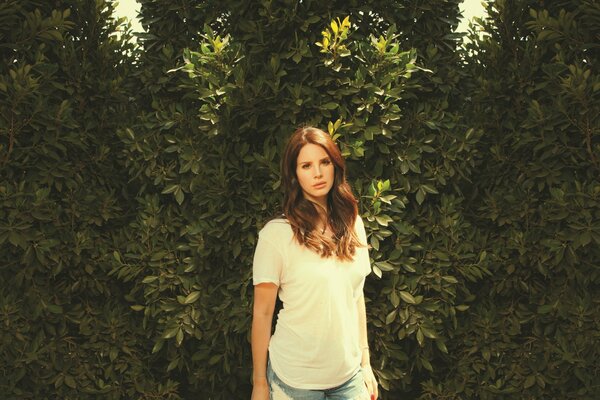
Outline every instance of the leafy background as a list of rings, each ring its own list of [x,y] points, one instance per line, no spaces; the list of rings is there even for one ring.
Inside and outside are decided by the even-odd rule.
[[[257,231],[280,207],[279,159],[284,142],[295,127],[308,122],[328,130],[344,152],[369,237],[373,270],[366,287],[372,361],[386,399],[595,399],[598,391],[600,195],[599,80],[597,71],[600,7],[595,1],[486,1],[487,17],[471,29],[466,42],[457,31],[460,0],[273,1],[141,1],[140,20],[145,30],[135,41],[110,2],[24,0],[0,4],[0,280],[0,392],[8,399],[72,398],[143,399],[247,399],[251,389],[249,339],[252,297],[251,264]]]

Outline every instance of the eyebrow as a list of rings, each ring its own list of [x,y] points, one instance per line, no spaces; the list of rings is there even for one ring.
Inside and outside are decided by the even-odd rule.
[[[309,164],[313,161],[301,161],[297,164]],[[330,160],[330,157],[326,156],[328,157],[325,157],[318,161],[320,161]]]

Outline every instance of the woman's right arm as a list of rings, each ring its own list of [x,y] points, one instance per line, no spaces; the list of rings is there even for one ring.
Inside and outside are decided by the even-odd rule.
[[[269,391],[266,374],[267,362],[267,354],[271,333],[272,321],[278,288],[278,286],[272,283],[261,283],[254,286],[254,298],[253,313],[251,333],[251,344],[253,363],[253,385],[252,400],[269,400]]]

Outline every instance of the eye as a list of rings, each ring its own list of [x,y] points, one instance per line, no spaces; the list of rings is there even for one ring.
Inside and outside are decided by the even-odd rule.
[[[310,168],[310,164],[304,164],[300,167],[303,169],[308,169]]]
[[[324,165],[329,165],[331,164],[331,160],[327,159],[328,160],[323,160],[322,163]]]

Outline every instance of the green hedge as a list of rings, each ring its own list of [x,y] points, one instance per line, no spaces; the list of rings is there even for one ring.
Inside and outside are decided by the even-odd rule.
[[[328,129],[346,155],[350,179],[366,222],[374,270],[366,286],[372,362],[387,399],[593,398],[597,390],[598,290],[599,196],[598,84],[596,44],[599,10],[593,2],[560,1],[540,8],[537,1],[488,1],[489,19],[460,47],[458,0],[348,1],[140,1],[143,32],[136,48],[114,34],[120,22],[111,18],[111,3],[66,2],[11,1],[0,7],[3,63],[0,67],[0,157],[0,355],[0,390],[8,398],[236,399],[249,397],[251,368],[249,338],[252,299],[251,266],[257,231],[280,208],[279,157],[285,140],[298,125],[308,123]]]
[[[471,220],[480,238],[479,247],[487,251],[491,276],[482,282],[476,293],[478,300],[461,322],[461,341],[448,349],[457,356],[453,366],[430,398],[438,398],[446,393],[464,393],[465,397],[540,399],[595,399],[599,392],[598,341],[600,329],[599,275],[600,213],[600,138],[598,134],[600,123],[600,80],[594,66],[599,62],[596,42],[599,33],[600,7],[592,2],[560,1],[540,7],[537,2],[497,2],[488,5],[489,19],[484,22],[485,33],[480,40],[474,34],[467,50],[474,55],[468,62],[468,74],[479,79],[469,82],[465,114],[485,132],[479,145],[476,173],[472,175],[473,184],[465,188],[472,213]]]
[[[128,192],[127,174],[123,174],[122,145],[116,134],[117,128],[127,125],[132,111],[128,101],[133,92],[126,79],[131,73],[130,61],[124,54],[133,52],[133,47],[113,36],[119,22],[112,18],[112,4],[101,2],[56,1],[5,1],[0,7],[1,62],[0,67],[0,283],[0,391],[2,399],[87,398],[137,398],[139,393],[160,396],[165,392],[160,374],[149,370],[147,348],[153,345],[146,339],[140,316],[130,309],[126,296],[128,288],[111,274],[113,250],[120,245],[119,233],[136,210],[132,201],[136,191]]]

